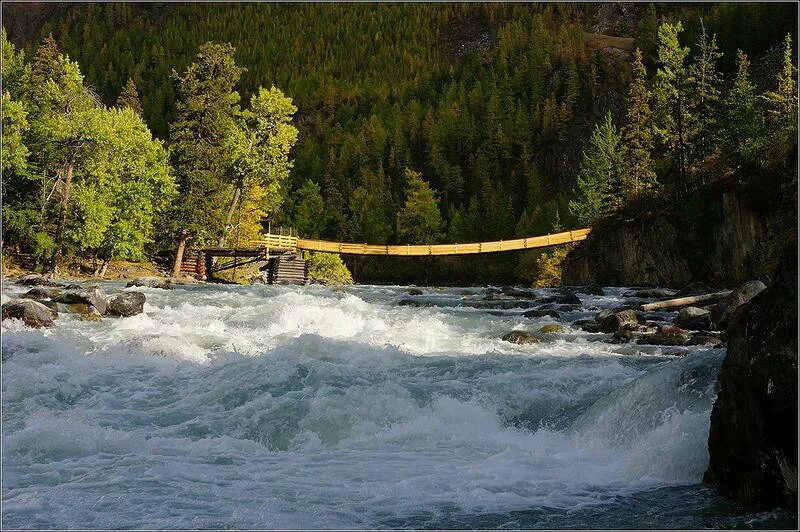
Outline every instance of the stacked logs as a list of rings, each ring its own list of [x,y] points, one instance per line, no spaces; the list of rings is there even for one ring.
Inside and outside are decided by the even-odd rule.
[[[190,275],[198,279],[204,279],[206,274],[205,255],[202,251],[196,250],[186,250],[181,265],[181,273]]]
[[[296,255],[282,255],[284,256],[274,257],[269,259],[267,280],[268,284],[306,284],[308,279],[308,261]]]

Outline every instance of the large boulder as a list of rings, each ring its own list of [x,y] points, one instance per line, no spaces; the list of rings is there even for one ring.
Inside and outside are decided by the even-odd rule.
[[[140,277],[127,282],[126,287],[144,287],[166,289],[172,289],[172,282],[168,279],[164,279],[156,277]]]
[[[53,302],[67,304],[84,304],[93,306],[101,315],[106,313],[108,302],[106,295],[99,286],[90,288],[78,290],[70,290],[66,291],[52,299]]]
[[[2,305],[2,320],[9,319],[20,319],[28,326],[36,328],[49,327],[53,325],[53,320],[58,316],[57,312],[38,302],[30,299],[17,299]]]
[[[17,284],[20,284],[26,286],[39,286],[60,287],[64,287],[63,283],[58,282],[48,278],[40,274],[30,274],[22,277],[17,280]]]
[[[37,286],[27,291],[22,297],[28,299],[37,300],[42,300],[51,299],[60,295],[62,290],[56,287],[41,286]]]
[[[140,292],[130,291],[115,294],[109,301],[107,309],[107,313],[112,316],[129,317],[143,312],[144,303],[146,299],[144,294]]]
[[[766,285],[762,281],[755,280],[743,284],[738,287],[729,295],[713,307],[711,311],[711,324],[714,329],[721,330],[727,328],[728,323],[735,311],[765,289]]]
[[[542,342],[542,339],[532,334],[525,331],[515,330],[504,334],[501,339],[505,341],[517,344],[522,344],[537,343]]]
[[[779,506],[796,511],[798,480],[797,471],[798,427],[797,364],[798,360],[797,261],[795,247],[790,245],[774,283],[739,309],[731,320],[727,336],[728,350],[719,375],[719,392],[712,411],[708,444],[710,459],[705,480],[714,484],[722,495],[758,509],[769,510]]]
[[[599,323],[602,332],[611,333],[615,332],[621,328],[627,326],[637,325],[639,323],[639,319],[635,312],[631,309],[627,309],[618,312],[607,314]]]
[[[101,321],[102,316],[94,306],[84,303],[60,303],[52,301],[44,301],[43,304],[52,310],[60,314],[76,314],[81,320],[88,321]]]
[[[696,307],[684,307],[679,312],[674,322],[675,326],[685,329],[694,330],[703,330],[709,328],[711,321],[711,312],[708,310]]]

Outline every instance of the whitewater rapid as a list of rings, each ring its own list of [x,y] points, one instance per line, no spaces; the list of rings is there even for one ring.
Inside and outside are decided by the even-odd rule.
[[[708,462],[707,437],[716,379],[725,350],[700,347],[673,349],[608,343],[609,335],[586,333],[568,324],[623,302],[622,289],[607,289],[607,296],[581,296],[584,309],[560,316],[565,331],[540,344],[516,345],[498,339],[510,329],[531,330],[555,320],[523,318],[522,309],[488,310],[464,305],[485,295],[480,289],[426,289],[423,308],[397,305],[408,296],[406,287],[353,287],[349,288],[197,285],[168,290],[137,288],[147,295],[144,314],[94,323],[63,314],[50,330],[29,329],[10,319],[2,324],[2,492],[4,526],[19,528],[270,528],[495,527],[734,526],[775,517],[752,516],[721,501],[700,482]],[[2,292],[3,303],[24,290],[6,282]],[[107,293],[123,288],[120,283],[105,283]]]

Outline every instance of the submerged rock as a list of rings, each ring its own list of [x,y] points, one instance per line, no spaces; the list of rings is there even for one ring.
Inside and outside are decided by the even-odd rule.
[[[548,317],[552,317],[556,319],[560,318],[561,315],[558,311],[550,309],[534,309],[526,311],[522,314],[524,317],[533,318]]]
[[[419,295],[423,295],[423,291],[417,288],[412,288],[408,290],[408,294],[414,296]]]
[[[108,301],[104,292],[98,287],[78,290],[68,290],[51,300],[56,303],[73,304],[85,304],[93,306],[101,315],[106,313]]]
[[[655,333],[644,335],[637,339],[638,344],[660,345],[671,346],[681,346],[686,344],[690,338],[690,333],[678,327],[667,325],[662,325],[657,328]]]
[[[708,443],[710,460],[705,480],[716,485],[720,494],[758,509],[769,510],[780,507],[795,511],[797,507],[798,485],[797,467],[798,429],[797,364],[798,360],[797,267],[796,249],[793,244],[787,250],[774,284],[754,297],[735,314],[728,329],[728,350],[719,375],[719,392],[712,410]]]
[[[645,298],[643,299],[655,298],[674,297],[677,292],[675,290],[663,288],[654,288],[650,289],[630,290],[623,293],[623,297],[630,298]]]
[[[140,277],[127,282],[126,287],[144,287],[166,289],[172,289],[172,282],[169,280],[156,277]]]
[[[699,345],[715,347],[723,347],[724,345],[723,340],[716,336],[709,334],[700,333],[692,335],[691,339],[684,345],[690,345],[692,346]]]
[[[29,290],[21,296],[24,298],[40,301],[39,300],[51,299],[60,295],[61,293],[61,289],[56,287],[38,286]]]
[[[761,281],[755,280],[743,284],[738,287],[729,295],[713,307],[711,311],[711,324],[714,329],[721,330],[727,328],[728,323],[737,309],[749,301],[758,294],[766,289],[766,285]]]
[[[505,341],[517,344],[522,344],[537,343],[542,342],[542,339],[532,334],[525,331],[515,330],[516,331],[511,331],[502,335],[501,339]]]
[[[544,334],[554,334],[561,333],[565,331],[564,327],[562,325],[553,323],[554,324],[547,324],[538,329],[537,333]]]
[[[601,296],[605,295],[603,288],[598,284],[591,284],[574,288],[573,292],[583,294]]]
[[[601,325],[594,320],[590,319],[580,319],[573,322],[572,325],[579,328],[584,331],[592,333],[597,333],[601,332],[600,326]]]
[[[674,323],[676,326],[684,329],[697,330],[707,329],[710,325],[711,321],[711,312],[708,310],[696,307],[684,307],[679,311]]]
[[[146,299],[144,294],[140,292],[130,291],[126,291],[115,295],[110,299],[107,310],[108,314],[113,316],[128,317],[142,313],[144,304]]]
[[[53,320],[58,316],[57,312],[38,302],[30,299],[17,299],[2,305],[2,320],[9,319],[21,319],[27,326],[37,328],[53,326]]]

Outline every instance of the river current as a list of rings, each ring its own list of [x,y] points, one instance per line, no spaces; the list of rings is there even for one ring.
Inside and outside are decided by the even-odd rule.
[[[670,348],[609,343],[610,335],[585,333],[569,323],[627,302],[621,288],[608,288],[605,296],[580,295],[583,309],[552,318],[524,318],[521,309],[481,309],[485,290],[480,288],[427,288],[422,296],[409,296],[407,287],[355,286],[350,288],[194,285],[165,290],[147,288],[144,314],[92,323],[62,313],[51,330],[34,330],[8,319],[2,326],[2,526],[20,528],[611,528],[783,527],[793,522],[776,511],[756,514],[723,500],[701,481],[708,462],[707,438],[717,376],[725,350],[704,347]],[[532,331],[554,320],[567,328],[541,344],[515,345],[499,339],[512,328]],[[23,292],[23,287],[3,284],[2,302]],[[410,298],[427,306],[399,306],[399,301]],[[104,283],[106,293],[122,289],[121,283]]]

